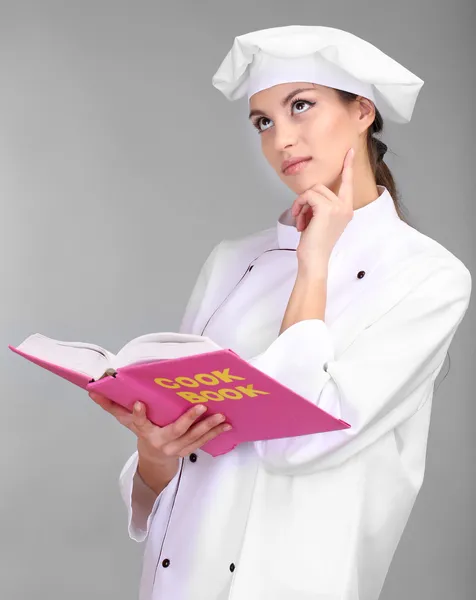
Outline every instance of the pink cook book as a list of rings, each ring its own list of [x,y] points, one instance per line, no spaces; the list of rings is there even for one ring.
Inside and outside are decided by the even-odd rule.
[[[164,427],[177,419],[194,405],[203,403],[208,409],[195,423],[217,413],[222,413],[234,428],[207,442],[200,448],[213,456],[224,454],[243,442],[292,437],[349,428],[350,424],[333,416],[253,366],[230,349],[220,349],[208,352],[175,358],[154,360],[107,369],[100,378],[94,380],[87,374],[78,370],[63,367],[10,345],[10,349],[28,360],[86,390],[99,393],[131,411],[135,401],[139,400],[145,404],[148,419],[157,425]]]

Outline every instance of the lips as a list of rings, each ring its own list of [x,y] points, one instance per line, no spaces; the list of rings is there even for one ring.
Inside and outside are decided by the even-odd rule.
[[[285,160],[282,164],[282,172],[284,173],[289,167],[293,165],[301,162],[310,160],[313,157],[307,156],[309,157],[296,157],[289,159]]]

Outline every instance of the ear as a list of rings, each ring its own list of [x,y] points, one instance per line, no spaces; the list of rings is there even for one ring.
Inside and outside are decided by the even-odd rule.
[[[375,111],[375,106],[372,101],[362,96],[358,96],[356,100],[357,100],[359,127],[360,133],[368,129],[371,125],[375,119],[376,114]]]

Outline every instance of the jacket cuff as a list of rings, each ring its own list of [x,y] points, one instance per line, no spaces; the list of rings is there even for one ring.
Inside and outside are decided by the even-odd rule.
[[[254,366],[321,408],[328,409],[328,407],[319,406],[319,401],[323,388],[330,379],[327,369],[327,363],[335,360],[334,347],[332,338],[325,322],[319,319],[311,319],[298,322],[287,329],[262,353],[248,361]],[[311,436],[301,436],[301,438],[291,437],[277,439],[254,441],[254,448],[267,469],[277,473],[287,469],[289,465],[295,442],[304,443],[303,437]],[[327,411],[339,418],[335,406],[333,411]]]
[[[144,541],[149,532],[150,525],[159,505],[161,499],[166,488],[157,496],[155,492],[146,484],[140,476],[137,470],[138,464],[138,452],[136,451],[128,460],[122,469],[119,480],[121,495],[127,509],[128,523],[128,531],[129,537],[135,541],[140,542]]]
[[[326,372],[327,362],[334,360],[334,348],[332,338],[325,322],[319,319],[308,319],[296,323],[287,329],[262,353],[247,361],[252,365],[317,405],[320,392],[330,377]]]

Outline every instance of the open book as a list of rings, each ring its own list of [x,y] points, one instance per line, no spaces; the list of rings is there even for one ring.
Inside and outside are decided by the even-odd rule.
[[[223,349],[205,336],[165,332],[144,335],[133,339],[115,354],[95,344],[54,340],[40,334],[29,335],[18,347],[8,346],[11,350],[32,362],[89,391],[97,392],[131,411],[135,401],[139,400],[147,406],[147,416],[154,424],[164,427],[177,419],[196,403],[205,404],[208,410],[195,423],[216,413],[224,414],[232,429],[205,443],[200,449],[214,456],[230,452],[238,443],[297,436],[349,428],[349,424],[331,415],[252,365],[230,349]]]
[[[97,380],[123,366],[159,360],[176,358],[208,352],[221,349],[218,345],[205,336],[167,332],[146,334],[135,338],[126,344],[115,354],[97,345],[91,343],[62,341],[50,338],[38,333],[30,336],[15,348],[8,346],[15,351],[39,357],[58,366],[84,374],[89,379]]]

